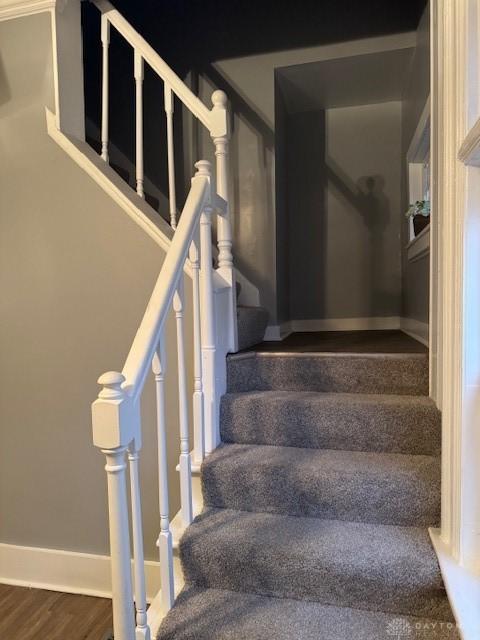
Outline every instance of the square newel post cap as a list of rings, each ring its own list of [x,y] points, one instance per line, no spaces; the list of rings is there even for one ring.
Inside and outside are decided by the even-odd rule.
[[[210,112],[210,134],[212,138],[228,138],[229,134],[228,119],[228,111],[227,107],[228,103],[226,94],[222,90],[218,90],[212,93],[212,108]]]
[[[122,388],[125,378],[120,372],[107,372],[98,378],[98,383],[103,386],[97,399],[92,405],[92,420],[94,445],[102,449],[112,449],[128,446],[135,436],[139,422],[139,418],[132,399]]]

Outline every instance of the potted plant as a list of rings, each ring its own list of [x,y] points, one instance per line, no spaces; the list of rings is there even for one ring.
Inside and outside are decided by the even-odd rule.
[[[416,236],[430,223],[430,200],[420,200],[412,204],[410,204],[406,214],[407,219],[413,218],[414,235]]]

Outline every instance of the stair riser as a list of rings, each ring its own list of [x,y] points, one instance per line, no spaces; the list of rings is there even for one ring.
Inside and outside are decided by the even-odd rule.
[[[425,355],[392,356],[320,355],[301,355],[258,354],[253,356],[229,358],[228,363],[228,392],[240,392],[256,390],[279,390],[408,395],[428,395],[428,361]]]
[[[243,350],[255,345],[263,341],[268,321],[268,310],[258,307],[249,307],[237,306],[238,349]]]
[[[333,452],[318,452],[319,459],[306,460],[302,457],[297,460],[288,448],[283,459],[279,457],[275,447],[265,448],[261,458],[255,454],[255,446],[221,457],[214,455],[203,465],[202,484],[205,504],[213,507],[247,511],[347,521],[408,526],[438,526],[440,517],[440,458],[417,456],[407,468],[385,466],[381,468],[375,465],[384,460],[372,459],[371,465],[356,462],[354,454],[347,464]]]
[[[439,455],[441,446],[441,421],[440,412],[426,400],[412,398],[412,404],[379,401],[375,404],[366,402],[362,399],[339,403],[334,395],[291,398],[266,397],[263,393],[253,394],[227,394],[221,401],[221,435],[224,442],[357,451],[369,451],[431,455]]]

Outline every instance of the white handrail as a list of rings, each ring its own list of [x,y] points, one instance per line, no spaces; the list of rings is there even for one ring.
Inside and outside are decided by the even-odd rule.
[[[153,48],[148,43],[113,6],[108,0],[92,0],[92,2],[116,29],[141,55],[144,59],[170,87],[177,96],[188,108],[204,125],[211,132],[215,124],[212,121],[211,111],[204,104],[187,86],[181,79],[167,64]]]
[[[204,162],[200,161],[197,165],[199,171],[192,181],[192,185],[178,226],[165,259],[142,321],[136,334],[122,371],[125,381],[122,386],[136,401],[141,392],[159,341],[160,335],[180,279],[183,273],[183,269],[200,215],[207,203],[210,183],[209,174],[204,172],[206,168]]]
[[[164,383],[165,366],[164,341],[164,325],[172,307],[175,312],[177,331],[178,380],[180,455],[179,461],[181,514],[183,526],[188,526],[193,518],[191,454],[189,444],[189,415],[187,369],[185,356],[183,270],[189,254],[194,258],[197,270],[199,258],[201,263],[201,281],[196,279],[193,290],[193,315],[195,392],[192,400],[196,411],[196,451],[203,450],[202,442],[207,441],[211,451],[215,446],[218,429],[216,422],[218,393],[215,387],[219,376],[216,369],[217,342],[215,328],[216,304],[213,294],[212,235],[211,224],[212,200],[217,201],[225,212],[225,202],[220,198],[212,198],[209,161],[199,161],[178,227],[166,256],[145,313],[128,354],[122,373],[110,372],[102,375],[98,381],[103,387],[92,407],[94,444],[106,455],[108,480],[114,629],[117,640],[152,640],[152,635],[147,610],[139,465],[142,440],[140,398],[148,372],[152,369],[155,377],[157,397],[157,425],[159,476],[160,530],[158,543],[161,563],[161,604],[164,610],[172,606],[174,595],[174,573],[169,511]],[[128,523],[128,511],[131,511],[134,557],[134,590],[130,568],[130,533]],[[126,489],[126,455],[128,455],[131,492],[129,505]],[[205,368],[199,361],[201,348]],[[134,616],[133,597],[137,606]],[[203,392],[204,380],[208,393]]]

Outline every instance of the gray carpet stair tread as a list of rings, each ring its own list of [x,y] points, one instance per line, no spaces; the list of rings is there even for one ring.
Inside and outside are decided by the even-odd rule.
[[[284,354],[248,352],[249,353],[230,356],[227,361],[228,392],[234,392],[260,390],[277,390],[388,394],[409,395],[428,395],[428,356],[424,354],[376,354],[314,353],[310,354],[300,353]]]
[[[221,401],[221,432],[223,441],[246,444],[268,444],[286,446],[406,453],[432,455],[439,455],[441,446],[441,416],[433,401],[425,396],[382,395],[353,393],[280,391],[252,391],[226,394]]]
[[[202,468],[202,482],[205,505],[240,510],[384,524],[423,526],[436,526],[440,521],[440,458],[431,456],[309,449],[260,445],[224,444],[207,457]]]
[[[452,622],[409,617],[329,606],[313,602],[273,598],[222,590],[187,587],[178,597],[175,606],[163,622],[157,640],[367,640],[383,640],[400,637],[415,640],[458,640],[459,636]]]
[[[187,530],[180,543],[180,551],[186,582],[198,586],[319,602],[330,605],[451,620],[452,616],[437,561],[426,530],[422,528],[367,524],[243,512],[224,509],[206,509]]]

